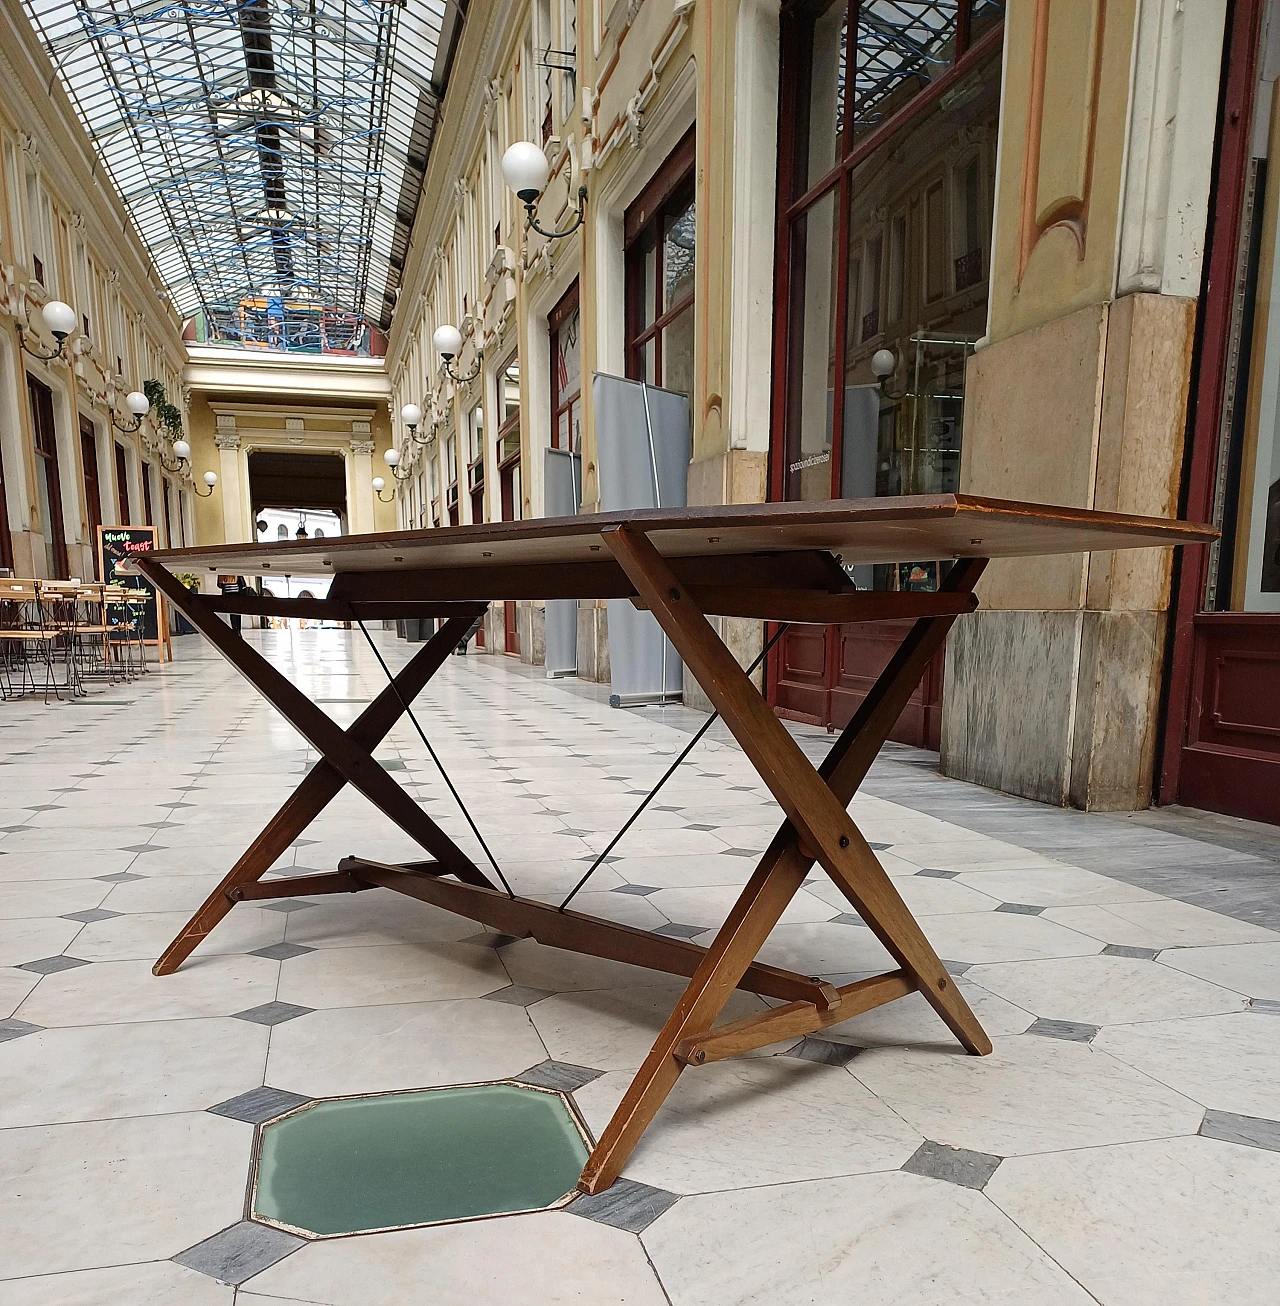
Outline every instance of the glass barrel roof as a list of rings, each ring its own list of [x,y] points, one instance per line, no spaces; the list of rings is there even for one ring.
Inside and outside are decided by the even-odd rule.
[[[24,0],[25,7],[180,313],[226,322],[252,304],[269,320],[289,305],[354,324],[387,326],[435,125],[449,53],[465,3],[453,0]],[[289,344],[281,333],[255,343]]]

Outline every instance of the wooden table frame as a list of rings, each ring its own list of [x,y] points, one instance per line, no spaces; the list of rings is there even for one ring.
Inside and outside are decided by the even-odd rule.
[[[163,563],[189,565],[181,553],[135,559],[136,566],[323,756],[154,965],[156,975],[172,973],[236,902],[384,887],[478,921],[499,932],[691,978],[590,1156],[577,1186],[589,1194],[610,1187],[683,1070],[817,1031],[918,990],[970,1054],[987,1055],[991,1042],[846,808],[957,616],[976,607],[975,585],[988,562],[984,556],[958,557],[937,594],[886,594],[855,591],[830,551],[801,547],[773,554],[663,557],[642,514],[632,519],[597,518],[600,556],[533,566],[502,564],[338,571],[326,600],[199,596],[180,585]],[[783,810],[785,818],[714,940],[706,948],[502,892],[374,759],[373,751],[491,600],[532,597],[625,597],[650,610]],[[707,613],[827,623],[914,616],[914,625],[820,766],[814,767],[716,633]],[[440,628],[347,730],[343,730],[219,618],[229,611],[332,618],[429,617],[444,619]],[[816,863],[893,957],[896,969],[843,987],[757,962],[759,950]],[[430,860],[392,866],[354,855],[332,872],[263,880],[262,876],[346,783],[354,786],[432,855]],[[1045,508],[1115,535],[1117,521],[1147,543],[1175,543],[1206,528]],[[714,1023],[736,988],[775,999],[781,1006],[718,1026]],[[429,532],[436,538],[493,535],[489,526]],[[507,524],[528,535],[532,523]]]

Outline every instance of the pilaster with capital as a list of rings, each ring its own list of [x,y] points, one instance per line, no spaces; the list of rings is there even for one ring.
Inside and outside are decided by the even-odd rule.
[[[364,420],[353,420],[351,424],[352,432],[350,441],[351,457],[351,472],[349,480],[350,498],[348,508],[350,527],[354,534],[372,533],[375,528],[374,518],[373,461],[375,442],[371,434],[371,423]]]

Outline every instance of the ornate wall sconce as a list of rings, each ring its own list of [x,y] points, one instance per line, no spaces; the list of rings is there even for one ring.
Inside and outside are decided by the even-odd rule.
[[[23,351],[42,361],[48,361],[65,356],[66,339],[75,332],[78,325],[78,318],[74,309],[63,301],[53,300],[45,304],[42,309],[42,314],[45,324],[56,341],[56,349],[49,354],[32,348],[27,344],[24,328],[21,322],[17,324],[20,345]]]
[[[577,193],[577,211],[563,230],[549,230],[541,227],[536,215],[536,206],[550,176],[550,165],[543,150],[529,140],[513,143],[506,151],[501,161],[501,169],[504,182],[524,204],[528,221],[533,230],[548,239],[559,239],[574,234],[585,220],[585,206],[588,190],[585,180],[580,184]]]

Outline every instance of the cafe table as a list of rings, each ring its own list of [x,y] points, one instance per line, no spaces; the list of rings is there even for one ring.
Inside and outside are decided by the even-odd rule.
[[[847,809],[878,752],[955,621],[978,606],[975,587],[989,560],[1207,544],[1217,532],[1201,524],[961,495],[929,496],[617,512],[266,544],[233,544],[136,554],[129,564],[146,577],[322,756],[157,961],[155,975],[173,973],[236,903],[386,888],[542,944],[688,977],[690,981],[587,1161],[578,1186],[590,1194],[609,1187],[683,1071],[806,1035],[918,991],[968,1053],[987,1055],[991,1042]],[[784,820],[712,942],[706,948],[516,895],[482,869],[374,759],[373,752],[492,601],[626,599],[652,613],[782,809]],[[819,766],[813,766],[709,622],[708,616],[823,625],[910,618],[902,642]],[[226,612],[355,622],[432,617],[438,629],[346,730],[220,618]],[[894,958],[894,970],[842,986],[758,962],[756,954],[816,863]],[[352,855],[331,871],[264,880],[264,874],[348,783],[361,793],[424,849],[424,859],[396,866]],[[325,598],[195,594],[173,573],[203,571],[270,578],[288,575],[332,576]],[[934,592],[860,591],[849,576],[855,566],[937,560],[943,579]],[[715,1024],[735,988],[773,1000],[767,1011]]]

